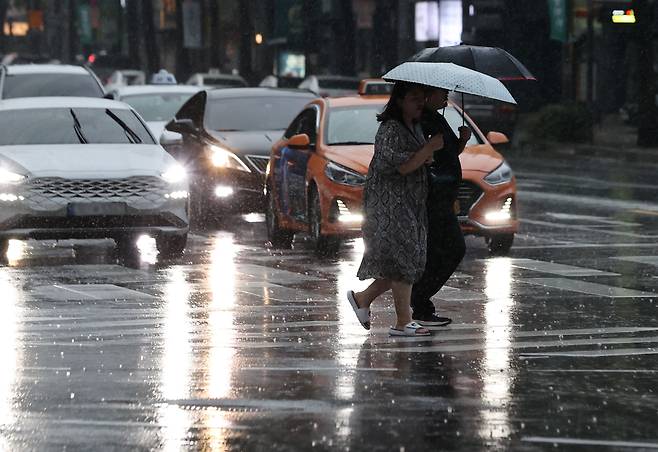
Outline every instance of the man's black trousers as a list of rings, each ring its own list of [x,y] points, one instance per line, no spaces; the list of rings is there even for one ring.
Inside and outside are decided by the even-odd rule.
[[[428,238],[427,259],[424,273],[420,280],[413,285],[411,300],[411,306],[415,316],[425,316],[435,313],[435,308],[430,299],[439,291],[454,272],[464,257],[465,251],[465,241],[456,215],[453,211],[453,202],[446,202],[445,197],[437,202],[433,200],[434,196],[430,196],[428,200]]]

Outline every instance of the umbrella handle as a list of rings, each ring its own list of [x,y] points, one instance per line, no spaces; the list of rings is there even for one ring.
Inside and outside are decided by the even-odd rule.
[[[465,109],[464,98],[464,94],[462,91],[461,95],[462,111],[462,126],[465,126]]]

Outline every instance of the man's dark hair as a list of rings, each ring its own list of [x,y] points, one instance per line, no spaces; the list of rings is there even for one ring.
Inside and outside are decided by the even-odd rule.
[[[390,98],[382,112],[377,115],[377,121],[384,122],[391,119],[397,120],[403,122],[402,111],[398,104],[398,100],[402,100],[407,94],[411,90],[420,88],[424,90],[426,86],[414,83],[397,81],[394,85]]]

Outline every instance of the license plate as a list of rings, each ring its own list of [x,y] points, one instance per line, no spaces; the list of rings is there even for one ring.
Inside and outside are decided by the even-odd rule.
[[[105,216],[124,215],[126,212],[126,207],[125,203],[119,202],[109,202],[105,203],[69,203],[67,207],[67,216]]]

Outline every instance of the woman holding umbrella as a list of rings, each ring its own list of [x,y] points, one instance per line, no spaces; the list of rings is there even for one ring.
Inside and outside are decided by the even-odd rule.
[[[363,327],[369,329],[370,305],[377,296],[392,288],[397,319],[395,326],[390,328],[390,334],[398,336],[427,336],[431,332],[411,320],[410,298],[412,286],[421,276],[425,267],[427,238],[427,213],[426,202],[428,190],[427,173],[425,164],[435,150],[443,147],[442,135],[436,135],[426,142],[419,124],[425,101],[425,87],[415,83],[396,82],[388,103],[378,119],[381,123],[375,139],[374,155],[369,168],[364,191],[364,208],[365,218],[362,230],[365,247],[365,251],[358,275],[360,279],[376,279],[369,287],[361,292],[348,291],[348,299]]]

